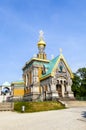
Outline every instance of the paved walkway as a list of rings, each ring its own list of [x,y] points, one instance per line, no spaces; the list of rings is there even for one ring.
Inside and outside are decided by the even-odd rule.
[[[25,114],[21,114],[13,112],[0,112],[0,130],[86,130],[86,107],[78,107],[76,108],[71,108],[63,110],[51,111],[46,112],[30,113],[26,114],[25,112]]]

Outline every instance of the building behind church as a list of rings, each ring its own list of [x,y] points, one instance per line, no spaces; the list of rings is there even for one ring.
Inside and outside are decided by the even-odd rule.
[[[40,36],[39,40],[37,44],[38,48],[38,52],[39,51],[36,57],[34,57],[25,63],[25,64],[22,69],[23,71],[23,79],[25,83],[24,94],[24,99],[29,101],[46,100],[50,100],[62,98],[73,98],[74,96],[72,90],[71,91],[72,81],[73,75],[71,70],[66,61],[63,55],[61,50],[60,49],[60,54],[51,60],[48,60],[47,57],[47,53],[46,55],[45,50],[46,44],[44,40],[43,33],[44,32],[40,31]]]

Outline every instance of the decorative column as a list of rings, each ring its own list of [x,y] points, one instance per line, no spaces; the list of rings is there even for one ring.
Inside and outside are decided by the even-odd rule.
[[[52,98],[52,100],[56,99],[60,96],[58,96],[58,92],[56,90],[56,84],[54,83],[52,83],[51,86]]]
[[[68,90],[68,96],[69,98],[73,98],[74,100],[74,95],[71,89],[72,83],[72,81],[69,77],[68,82],[68,87],[67,92]]]
[[[62,89],[62,97],[64,97],[64,93],[65,91],[64,86],[64,82],[63,80],[61,85]]]
[[[28,84],[28,77],[26,73],[26,88]]]

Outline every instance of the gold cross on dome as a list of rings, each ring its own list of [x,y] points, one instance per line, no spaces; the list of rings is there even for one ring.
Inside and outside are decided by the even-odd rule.
[[[60,53],[61,55],[62,53],[62,48],[59,49]]]
[[[39,39],[42,40],[43,39],[43,35],[44,33],[41,29],[39,32]]]

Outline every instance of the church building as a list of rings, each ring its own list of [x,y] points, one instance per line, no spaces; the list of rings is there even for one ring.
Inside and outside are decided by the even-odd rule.
[[[42,100],[40,101],[46,100],[50,100],[62,98],[74,98],[74,96],[72,90],[71,91],[72,81],[73,75],[71,70],[66,61],[62,53],[62,51],[60,48],[60,54],[54,58],[53,56],[52,60],[48,60],[45,51],[46,44],[44,40],[43,33],[44,32],[40,31],[40,35],[39,40],[37,44],[39,52],[38,52],[37,56],[33,57],[33,58],[26,62],[22,69],[23,71],[23,79],[25,83],[24,94],[24,99],[29,101],[33,101]]]

